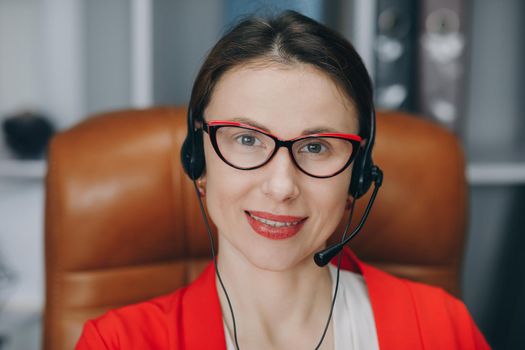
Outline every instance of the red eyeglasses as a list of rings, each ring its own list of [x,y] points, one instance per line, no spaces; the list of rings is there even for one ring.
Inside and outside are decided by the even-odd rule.
[[[286,147],[294,163],[303,173],[316,178],[327,178],[337,175],[346,169],[355,158],[361,146],[362,138],[358,135],[338,133],[322,133],[307,135],[288,140],[282,140],[267,132],[255,127],[237,122],[217,120],[203,123],[202,129],[209,134],[214,150],[223,161],[234,168],[242,170],[252,170],[263,166],[268,163],[281,147]]]

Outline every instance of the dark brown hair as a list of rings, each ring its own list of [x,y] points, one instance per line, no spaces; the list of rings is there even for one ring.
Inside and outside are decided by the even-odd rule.
[[[222,75],[232,68],[260,61],[265,62],[275,62],[291,65],[299,63],[310,64],[328,75],[355,106],[359,114],[360,135],[365,138],[369,138],[373,106],[372,85],[367,71],[361,59],[353,47],[346,39],[336,32],[310,18],[291,10],[287,10],[272,18],[249,17],[239,22],[224,35],[211,50],[203,64],[195,80],[189,106],[194,121],[202,120],[204,111],[210,101],[213,90]]]

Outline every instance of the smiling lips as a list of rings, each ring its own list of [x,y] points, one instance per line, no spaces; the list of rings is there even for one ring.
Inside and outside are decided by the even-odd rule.
[[[264,237],[275,240],[290,238],[299,232],[307,218],[307,217],[288,216],[282,215],[276,215],[264,212],[252,211],[246,211],[246,216],[250,225],[254,231]]]

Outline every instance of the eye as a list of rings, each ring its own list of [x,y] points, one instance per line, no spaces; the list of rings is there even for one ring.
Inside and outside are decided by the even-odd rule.
[[[299,149],[300,154],[301,153],[305,153],[318,154],[324,153],[328,151],[328,148],[322,143],[318,141],[313,141],[308,143]]]
[[[261,141],[253,135],[247,134],[243,134],[235,137],[236,142],[244,146],[257,146],[261,145]]]

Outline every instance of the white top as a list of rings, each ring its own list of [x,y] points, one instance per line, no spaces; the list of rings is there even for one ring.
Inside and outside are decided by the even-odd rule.
[[[334,307],[332,319],[334,330],[334,342],[336,350],[360,349],[379,349],[378,341],[373,313],[366,285],[362,276],[352,272],[340,269],[340,276],[338,293]],[[226,341],[227,350],[235,350],[234,343],[225,325],[224,329]],[[332,279],[332,292],[334,291],[337,271],[337,268],[331,264],[328,264]]]

